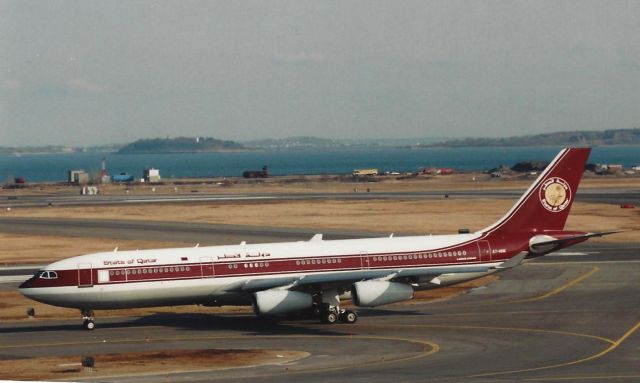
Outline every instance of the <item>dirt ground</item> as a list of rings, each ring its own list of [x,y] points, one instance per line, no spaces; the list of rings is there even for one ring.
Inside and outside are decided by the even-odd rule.
[[[98,185],[101,194],[110,195],[135,194],[190,194],[194,193],[245,194],[318,193],[335,193],[364,192],[368,189],[373,192],[444,190],[476,190],[485,188],[496,189],[526,189],[538,175],[516,173],[493,179],[489,174],[474,172],[432,176],[425,175],[413,176],[382,176],[373,178],[366,182],[360,181],[356,182],[349,176],[318,175],[284,176],[272,177],[264,179],[222,178],[198,179],[165,179],[161,184],[116,184]],[[579,188],[640,187],[640,174],[627,175],[623,174],[602,176],[586,172]],[[81,187],[62,183],[47,183],[45,184],[27,184],[23,189],[0,189],[0,196],[16,196],[32,194],[75,195],[79,194]]]
[[[203,350],[173,350],[148,352],[91,355],[96,363],[92,369],[81,367],[82,356],[32,358],[13,360],[0,360],[0,379],[22,380],[63,379],[97,379],[102,376],[134,375],[149,371],[157,374],[204,370],[215,370],[257,365],[280,364],[287,363],[307,357],[308,353],[299,351],[277,350],[234,350],[207,349]]]

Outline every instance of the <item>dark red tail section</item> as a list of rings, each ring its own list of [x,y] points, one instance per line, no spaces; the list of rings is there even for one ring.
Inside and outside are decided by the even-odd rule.
[[[481,231],[485,233],[497,233],[504,232],[508,233],[521,232],[542,233],[546,231],[562,230],[564,227],[588,158],[591,150],[590,148],[569,148],[561,151],[520,199],[504,217],[493,225]]]

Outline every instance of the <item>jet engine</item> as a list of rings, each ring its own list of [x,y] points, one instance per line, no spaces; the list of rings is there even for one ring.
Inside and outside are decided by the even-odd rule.
[[[408,284],[395,282],[383,281],[373,281],[363,281],[354,283],[351,291],[354,304],[358,306],[372,307],[412,299],[414,291],[412,286]]]
[[[301,310],[312,307],[313,300],[311,295],[306,293],[286,290],[267,290],[254,293],[254,310],[257,315],[276,315]]]

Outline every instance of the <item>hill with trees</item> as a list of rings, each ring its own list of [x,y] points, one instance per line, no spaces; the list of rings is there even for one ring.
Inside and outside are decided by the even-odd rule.
[[[615,129],[600,131],[573,131],[521,136],[517,136],[498,138],[469,138],[446,141],[430,145],[433,147],[479,147],[496,146],[500,147],[529,146],[591,146],[614,145],[640,145],[640,128],[634,128],[632,129]]]
[[[169,138],[141,139],[121,147],[118,153],[128,154],[143,153],[175,153],[198,152],[233,151],[242,150],[246,149],[242,144],[232,141],[220,140],[208,137],[179,137],[175,138]]]

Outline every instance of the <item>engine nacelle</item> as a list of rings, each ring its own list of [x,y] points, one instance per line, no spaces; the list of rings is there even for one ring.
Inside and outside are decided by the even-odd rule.
[[[557,240],[557,238],[546,235],[536,235],[529,240],[529,251],[534,254],[541,255],[545,254],[557,248],[558,244],[553,243],[549,244],[545,244],[543,243]]]
[[[358,306],[372,307],[412,299],[414,291],[412,286],[408,284],[395,282],[383,281],[363,281],[354,283],[352,287],[352,299],[354,304]]]
[[[312,307],[313,300],[311,295],[306,293],[286,290],[267,290],[254,293],[254,310],[257,315],[275,315],[304,309]]]

